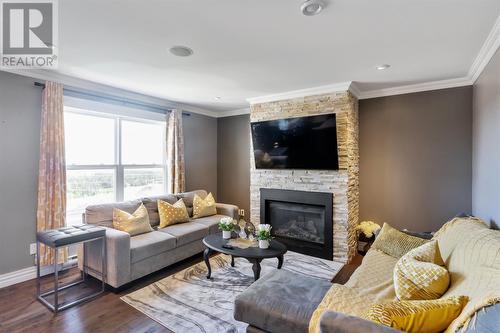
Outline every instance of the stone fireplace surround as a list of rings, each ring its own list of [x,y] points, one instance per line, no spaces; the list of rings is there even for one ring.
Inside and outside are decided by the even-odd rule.
[[[321,192],[333,193],[333,216],[332,220],[333,228],[333,260],[341,262],[348,262],[356,253],[357,242],[355,228],[358,223],[359,199],[359,163],[358,140],[358,100],[348,91],[330,93],[262,103],[251,104],[250,122],[281,119],[332,113],[336,113],[337,119],[337,135],[339,162],[339,170],[274,170],[256,169],[253,154],[253,147],[251,147],[250,161],[251,165],[250,190],[250,219],[253,224],[260,224],[260,188]]]

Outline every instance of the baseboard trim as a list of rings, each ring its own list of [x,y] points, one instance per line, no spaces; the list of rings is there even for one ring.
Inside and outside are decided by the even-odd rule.
[[[3,274],[0,275],[0,289],[6,287],[23,282],[36,278],[36,266],[33,266],[25,268],[19,270]],[[77,265],[77,259],[70,259],[65,264],[60,264],[58,270],[63,270],[78,266]],[[45,276],[54,272],[53,265],[49,266],[45,266],[41,268],[41,276]]]
[[[36,278],[36,266],[32,266],[26,268],[0,275],[0,288],[8,287],[9,286],[29,280]]]

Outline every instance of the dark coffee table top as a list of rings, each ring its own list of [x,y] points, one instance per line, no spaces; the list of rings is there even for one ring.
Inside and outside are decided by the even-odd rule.
[[[234,247],[234,249],[228,249],[221,247],[226,244],[230,240],[223,239],[221,234],[214,234],[206,236],[203,240],[204,245],[215,251],[226,254],[231,255],[235,257],[252,258],[256,259],[263,258],[272,258],[276,257],[281,256],[287,252],[286,246],[279,242],[274,240],[270,240],[270,245],[268,249],[261,249],[258,247],[251,247],[244,249]]]

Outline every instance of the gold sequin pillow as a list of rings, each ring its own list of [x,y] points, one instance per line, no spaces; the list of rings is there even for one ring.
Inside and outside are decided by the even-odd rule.
[[[422,245],[429,241],[418,237],[412,236],[400,231],[392,227],[388,224],[384,222],[383,226],[371,247],[371,248],[379,250],[393,257],[398,258],[402,257],[405,254],[412,249]]]
[[[449,286],[450,280],[450,276],[441,257],[437,241],[434,240],[410,251],[399,259],[394,268],[394,286],[397,297],[401,300],[425,300],[436,299],[440,297],[445,293]]]
[[[197,218],[214,215],[217,214],[216,206],[216,202],[211,192],[204,198],[206,199],[201,199],[196,193],[193,200],[193,218]]]
[[[116,208],[113,209],[113,228],[122,231],[129,233],[132,236],[153,231],[150,224],[148,212],[145,206],[142,203],[136,210],[133,214],[120,210]]]
[[[160,219],[160,223],[159,228],[164,228],[168,226],[189,221],[189,216],[185,205],[183,200],[179,199],[176,203],[172,204],[158,199],[158,210]]]
[[[377,303],[372,305],[365,317],[365,319],[406,332],[413,333],[421,332],[432,333],[442,332],[459,316],[463,308],[468,301],[468,296],[456,296],[447,298],[434,300],[406,301],[393,301],[385,303]]]

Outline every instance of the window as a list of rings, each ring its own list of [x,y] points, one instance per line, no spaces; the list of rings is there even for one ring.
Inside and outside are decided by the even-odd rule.
[[[93,204],[134,199],[145,196],[165,193],[166,189],[165,144],[165,122],[136,119],[108,114],[102,114],[65,107],[65,144],[67,171],[67,225],[82,223],[81,217],[86,206]]]

